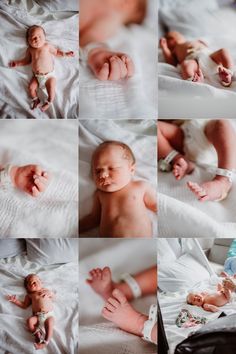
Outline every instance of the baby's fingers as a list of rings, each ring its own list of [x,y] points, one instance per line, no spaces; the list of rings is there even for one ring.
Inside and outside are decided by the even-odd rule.
[[[127,70],[127,77],[130,77],[134,75],[134,64],[132,60],[129,56],[125,55],[123,55],[122,58],[123,61],[125,62]]]
[[[33,186],[31,191],[31,195],[34,197],[38,197],[40,193],[36,186]]]
[[[37,188],[39,192],[44,192],[46,188],[47,184],[47,180],[45,178],[41,177],[38,177],[34,179],[34,183]]]

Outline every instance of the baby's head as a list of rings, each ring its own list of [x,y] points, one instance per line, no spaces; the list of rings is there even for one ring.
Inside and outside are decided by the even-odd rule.
[[[30,274],[26,276],[24,280],[24,286],[29,294],[33,292],[38,291],[42,288],[42,283],[39,277],[35,274]]]
[[[114,192],[120,190],[126,186],[130,182],[135,171],[135,158],[132,151],[129,146],[121,142],[117,141],[105,141],[97,147],[93,154],[92,159],[92,172],[93,178],[97,188],[102,191],[109,192]]]
[[[29,27],[26,33],[26,35],[27,43],[33,48],[38,48],[42,47],[45,43],[46,39],[46,34],[44,29],[43,28],[43,27],[36,25],[32,25],[34,26]]]
[[[168,33],[167,31],[166,37],[165,35],[167,41],[168,47],[171,49],[173,49],[176,45],[177,44],[185,42],[185,38],[180,32],[176,31],[169,31]]]
[[[199,293],[189,293],[186,299],[187,303],[193,305],[199,306],[201,307],[203,305],[204,299],[203,295]]]

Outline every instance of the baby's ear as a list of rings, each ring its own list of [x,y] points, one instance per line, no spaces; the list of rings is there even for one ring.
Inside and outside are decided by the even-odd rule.
[[[131,166],[131,173],[134,174],[136,169],[136,165],[134,162]]]

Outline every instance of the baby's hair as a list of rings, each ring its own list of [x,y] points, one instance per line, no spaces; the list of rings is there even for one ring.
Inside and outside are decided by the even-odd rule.
[[[123,158],[128,160],[133,164],[135,164],[136,160],[134,155],[130,147],[126,144],[122,142],[113,140],[108,140],[110,141],[106,141],[100,144],[94,152],[93,156],[92,157],[92,162],[93,162],[95,154],[99,151],[106,147],[107,146],[111,145],[118,146],[122,148],[124,152]]]
[[[192,304],[192,303],[189,299],[189,295],[192,293],[189,293],[186,298],[186,300],[187,304],[193,305]]]
[[[46,38],[46,33],[43,27],[38,25],[33,25],[29,27],[26,32],[26,39],[28,43],[28,38],[31,30],[38,28],[42,29],[45,36]]]
[[[27,288],[29,279],[33,276],[36,276],[36,274],[32,273],[30,274],[29,274],[25,277],[24,282],[24,286],[27,291],[29,290]]]

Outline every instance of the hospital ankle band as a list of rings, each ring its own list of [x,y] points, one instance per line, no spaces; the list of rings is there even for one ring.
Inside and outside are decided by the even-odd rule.
[[[164,172],[167,172],[171,170],[171,164],[170,164],[173,159],[180,153],[175,150],[172,150],[164,159],[160,159],[159,162],[159,169]]]
[[[216,175],[223,176],[228,178],[231,183],[232,181],[233,175],[233,171],[226,169],[218,168],[217,167],[215,171]]]
[[[143,337],[143,339],[149,342],[157,344],[151,339],[152,330],[154,326],[157,322],[157,306],[156,304],[152,304],[149,311],[149,317],[147,321],[145,321],[142,333]]]
[[[12,165],[7,165],[4,169],[0,171],[0,184],[1,188],[3,185],[4,187],[11,186],[12,184],[11,178],[10,175],[10,171],[12,167]]]
[[[138,298],[142,295],[140,287],[136,280],[130,275],[130,274],[126,273],[121,276],[121,280],[125,281],[130,288],[133,294],[134,298]]]

